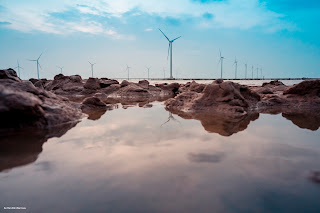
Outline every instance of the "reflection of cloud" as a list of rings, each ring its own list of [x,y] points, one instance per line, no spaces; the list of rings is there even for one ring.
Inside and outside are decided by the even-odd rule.
[[[200,163],[217,163],[221,162],[221,161],[224,157],[224,153],[216,153],[212,154],[204,153],[188,153],[188,158],[191,162]]]

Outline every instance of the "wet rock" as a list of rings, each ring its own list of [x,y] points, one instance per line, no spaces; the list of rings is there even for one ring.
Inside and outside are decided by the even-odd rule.
[[[120,83],[116,80],[106,80],[102,79],[99,81],[100,87],[101,88],[105,88],[110,86],[114,84],[118,84]]]
[[[89,78],[86,82],[84,86],[85,89],[94,90],[100,89],[101,87],[100,88],[100,83],[98,78]]]
[[[98,98],[96,97],[89,97],[85,99],[82,103],[83,105],[95,107],[104,107],[107,105]]]
[[[173,83],[169,84],[165,83],[163,84],[157,84],[154,86],[161,88],[163,90],[169,91],[173,93],[173,94],[177,94],[178,90],[179,90],[180,84],[178,83]]]
[[[207,86],[204,84],[199,84],[194,81],[190,82],[192,83],[189,82],[184,85],[180,85],[179,89],[179,93],[186,92],[194,92],[201,93],[204,89]]]

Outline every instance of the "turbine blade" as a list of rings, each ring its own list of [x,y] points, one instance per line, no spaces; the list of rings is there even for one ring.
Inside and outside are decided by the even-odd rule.
[[[36,60],[32,60],[28,59],[26,60],[33,61],[38,61]]]
[[[176,38],[171,41],[172,42],[182,37],[180,36]]]
[[[39,60],[43,53],[43,51],[38,58],[37,60]]]
[[[159,29],[164,36],[166,37],[169,42],[170,42],[169,38],[160,30],[162,29]]]
[[[39,62],[38,64],[40,68],[41,70],[42,68]]]
[[[219,50],[220,54],[220,59],[222,57],[220,48]]]
[[[221,57],[220,59],[217,65],[219,65],[221,61]]]

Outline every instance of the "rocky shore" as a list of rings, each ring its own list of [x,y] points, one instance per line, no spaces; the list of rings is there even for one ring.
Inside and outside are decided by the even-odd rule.
[[[128,105],[138,104],[142,107],[150,107],[150,102],[157,101],[164,101],[165,109],[186,119],[195,119],[200,120],[205,129],[210,132],[215,132],[225,136],[229,136],[246,128],[250,122],[258,118],[260,113],[276,114],[281,113],[285,117],[300,127],[315,130],[319,129],[320,123],[320,80],[314,80],[304,81],[296,85],[288,86],[279,81],[272,81],[261,86],[247,86],[219,79],[209,84],[199,84],[194,81],[183,84],[174,83],[150,85],[148,81],[144,80],[135,83],[124,80],[120,83],[116,80],[104,78],[96,78],[82,79],[80,75],[66,76],[60,74],[55,76],[53,80],[41,79],[31,79],[27,81],[19,79],[14,69],[0,70],[0,112],[1,116],[0,131],[16,130],[29,128],[48,129],[64,124],[77,122],[86,116],[93,120],[99,119],[106,111],[119,107],[115,104],[121,103],[124,108]]]

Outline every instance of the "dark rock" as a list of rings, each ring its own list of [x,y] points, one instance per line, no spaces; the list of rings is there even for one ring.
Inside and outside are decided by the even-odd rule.
[[[9,79],[14,81],[21,82],[20,78],[18,78],[17,73],[14,71],[16,70],[14,70],[10,68],[11,69],[1,70],[0,71],[0,79]]]
[[[41,80],[40,80],[36,82],[35,82],[34,86],[38,88],[44,89],[43,84]]]
[[[271,81],[267,83],[266,82],[262,84],[262,87],[271,86],[284,86],[286,85],[282,83],[282,82],[278,80],[275,80]]]
[[[306,96],[305,95],[313,97],[320,97],[320,81],[319,79],[317,80],[310,80],[304,81],[300,83],[289,88],[283,92],[284,95],[291,94],[302,96]]]
[[[114,84],[118,84],[120,83],[116,80],[102,80],[102,79],[98,82],[100,82],[100,86],[101,88],[105,88],[110,86]]]
[[[69,77],[72,82],[78,82],[78,83],[82,82],[82,79],[80,75],[73,75]]]
[[[101,87],[100,88],[100,83],[98,78],[89,78],[86,82],[84,86],[85,89],[94,90],[100,89]]]
[[[38,79],[30,78],[29,81],[33,83],[31,84],[34,84],[39,81]]]
[[[125,87],[129,85],[131,83],[126,80],[123,80],[120,85],[122,86],[120,87]]]
[[[96,97],[89,97],[85,99],[82,103],[83,105],[97,107],[104,107],[107,105],[98,98]]]
[[[150,88],[149,87],[149,81],[145,80],[142,80],[138,82],[138,85],[143,88],[146,89]]]
[[[83,116],[80,110],[76,108],[75,104],[57,96],[51,93],[35,87],[29,82],[25,81],[21,82],[13,82],[9,79],[0,81],[0,117],[1,115],[0,126],[1,129],[11,129],[34,128],[39,128],[41,129],[48,128],[68,122],[75,121]]]
[[[212,83],[219,84],[223,83],[223,79],[217,79]]]

